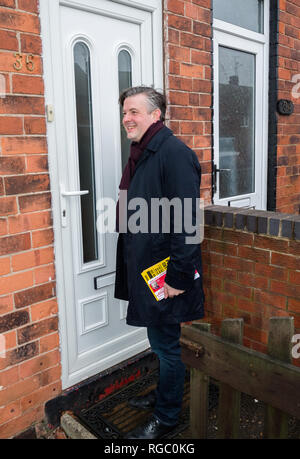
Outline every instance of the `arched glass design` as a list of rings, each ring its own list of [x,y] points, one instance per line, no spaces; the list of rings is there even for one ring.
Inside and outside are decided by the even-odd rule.
[[[118,58],[118,67],[119,89],[119,93],[132,86],[132,61],[130,53],[126,50],[122,49],[119,53]],[[122,120],[123,116],[122,111],[122,107],[120,107],[121,133],[121,149],[122,167],[122,171],[123,171],[128,160],[130,152],[130,142],[127,138],[126,133],[122,125]]]
[[[79,163],[80,185],[80,190],[89,190],[89,194],[81,196],[81,214],[82,230],[83,252],[83,262],[87,263],[98,259],[98,251],[96,221],[96,198],[95,179],[94,156],[94,140],[93,127],[92,104],[91,76],[90,59],[90,52],[88,46],[82,42],[77,42],[74,47],[75,94],[76,98],[77,130]]]

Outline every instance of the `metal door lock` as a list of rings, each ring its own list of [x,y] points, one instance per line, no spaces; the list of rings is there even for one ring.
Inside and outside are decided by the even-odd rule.
[[[214,194],[217,190],[217,173],[224,172],[230,172],[231,170],[232,169],[224,168],[217,168],[217,166],[215,163],[213,166],[213,192]]]

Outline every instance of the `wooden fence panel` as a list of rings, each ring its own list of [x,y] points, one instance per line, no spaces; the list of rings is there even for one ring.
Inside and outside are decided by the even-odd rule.
[[[268,355],[279,360],[290,363],[292,362],[291,353],[292,336],[294,335],[294,319],[291,317],[272,317],[269,322],[268,349]],[[264,424],[264,438],[271,439],[286,439],[288,436],[288,424],[289,416],[281,410],[269,405],[266,405]]]
[[[197,368],[191,368],[190,373],[190,423],[192,438],[199,439],[203,439],[207,438],[208,420],[209,383],[209,377]],[[194,323],[193,327],[210,333],[210,324],[202,323]]]
[[[190,349],[182,345],[182,357],[184,362],[190,366],[217,380],[227,384],[236,390],[247,394],[270,405],[282,410],[299,419],[300,415],[300,369],[293,365],[286,363],[267,355],[253,350],[238,344],[232,343],[210,333],[197,329],[192,326],[182,326],[182,338],[193,344]],[[195,350],[198,345],[199,351]]]
[[[224,439],[235,439],[239,438],[240,422],[240,410],[241,392],[236,390],[226,383],[220,381],[219,390],[218,424],[217,438]],[[222,338],[230,342],[242,345],[243,341],[243,319],[227,319],[222,321],[221,330],[221,334]]]

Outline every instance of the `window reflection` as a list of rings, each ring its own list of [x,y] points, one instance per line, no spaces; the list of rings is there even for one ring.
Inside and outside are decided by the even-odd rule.
[[[118,57],[118,66],[119,88],[119,93],[132,86],[132,67],[131,56],[127,50],[120,50]],[[122,167],[122,171],[123,171],[128,160],[130,152],[130,142],[122,125],[122,120],[123,116],[122,111],[122,107],[120,107],[121,133],[121,149]]]
[[[86,263],[98,259],[97,231],[96,230],[96,197],[95,184],[94,161],[94,147],[93,128],[92,105],[91,79],[90,62],[90,51],[85,43],[79,42],[74,45],[74,60],[75,82],[78,148],[79,162],[80,186],[80,190],[89,190],[89,194],[81,196],[81,212],[82,230],[83,252],[83,262]]]
[[[260,33],[264,33],[263,26],[263,10],[264,4],[263,0],[213,0],[213,14],[214,18],[219,19],[232,24]]]
[[[219,51],[219,169],[225,169],[220,171],[220,199],[254,192],[255,188],[255,94],[255,55],[220,46]]]

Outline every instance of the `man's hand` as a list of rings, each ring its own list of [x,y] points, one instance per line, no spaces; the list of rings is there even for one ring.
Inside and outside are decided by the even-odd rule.
[[[170,286],[166,283],[164,283],[164,298],[172,298],[181,294],[184,293],[184,290],[182,290],[176,289]]]

